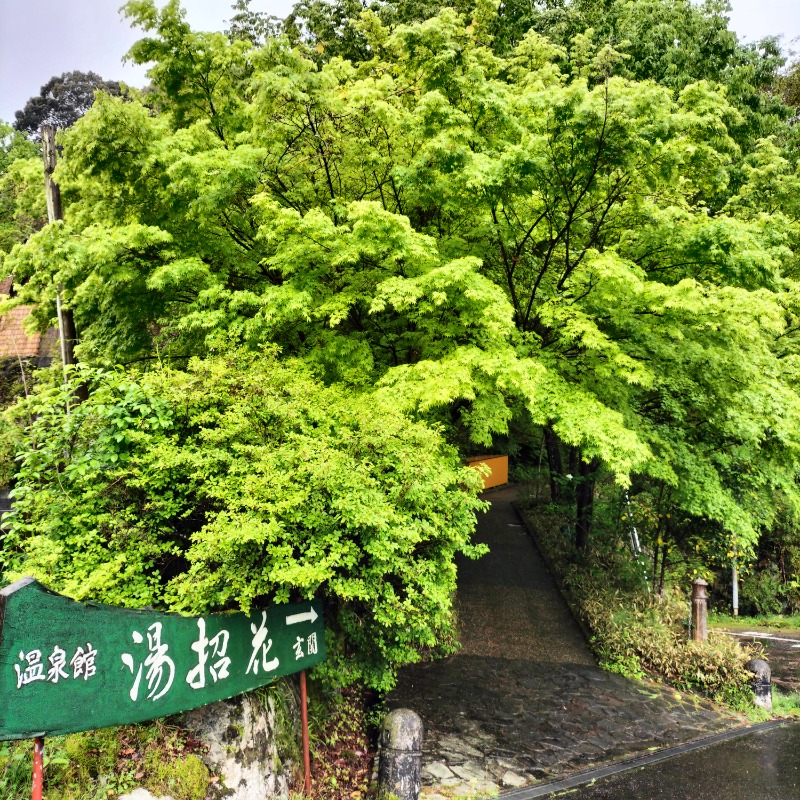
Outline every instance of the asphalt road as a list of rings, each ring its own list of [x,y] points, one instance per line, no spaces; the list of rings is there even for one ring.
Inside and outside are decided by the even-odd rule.
[[[550,797],[568,797],[577,800],[755,800],[796,800],[800,795],[800,722],[784,727],[746,736],[677,757],[671,760],[617,775],[584,787]]]

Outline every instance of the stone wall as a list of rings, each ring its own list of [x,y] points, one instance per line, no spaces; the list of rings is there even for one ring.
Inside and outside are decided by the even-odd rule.
[[[213,704],[187,712],[180,717],[180,724],[208,746],[208,753],[202,757],[209,768],[221,777],[220,783],[213,787],[216,797],[232,800],[285,800],[289,793],[289,782],[293,772],[301,767],[299,717],[299,703],[293,677],[243,696]]]

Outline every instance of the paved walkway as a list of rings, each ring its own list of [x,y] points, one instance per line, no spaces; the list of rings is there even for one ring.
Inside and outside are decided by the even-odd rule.
[[[634,682],[599,669],[582,635],[513,508],[514,489],[507,489],[486,495],[493,507],[479,522],[477,539],[490,545],[491,554],[476,562],[459,563],[458,609],[463,647],[459,654],[445,660],[406,668],[388,702],[389,707],[409,707],[418,712],[424,720],[423,791],[432,800],[458,796],[492,795],[583,768],[725,730],[744,721],[695,698],[646,682]]]

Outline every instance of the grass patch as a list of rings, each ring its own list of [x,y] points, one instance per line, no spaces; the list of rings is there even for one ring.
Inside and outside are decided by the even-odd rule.
[[[753,627],[800,631],[800,614],[787,615],[777,614],[762,614],[745,617],[716,612],[709,612],[709,624],[734,630],[746,630]]]
[[[785,693],[773,688],[772,695],[772,716],[788,718],[800,718],[800,692]]]

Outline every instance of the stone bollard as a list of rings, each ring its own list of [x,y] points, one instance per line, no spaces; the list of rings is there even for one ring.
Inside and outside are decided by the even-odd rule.
[[[708,583],[701,578],[693,580],[692,603],[692,639],[695,641],[706,641],[708,637],[707,616],[707,604],[708,596],[706,590]]]
[[[423,727],[421,718],[410,709],[395,709],[387,715],[381,727],[380,742],[380,756],[378,780],[378,791],[379,797],[395,796],[401,800],[419,800],[421,789],[421,772]]]
[[[750,682],[750,686],[754,693],[755,697],[754,701],[757,706],[765,709],[771,711],[772,707],[771,686],[771,669],[768,663],[761,659],[752,659],[745,664],[745,669],[753,675],[753,677]]]

